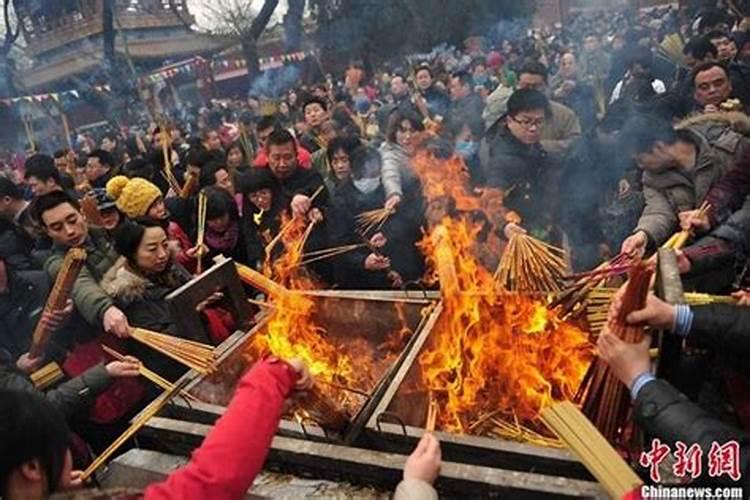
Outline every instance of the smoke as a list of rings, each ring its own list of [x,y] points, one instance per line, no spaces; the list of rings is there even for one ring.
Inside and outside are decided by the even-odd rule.
[[[250,87],[249,95],[260,97],[273,98],[281,97],[287,90],[294,87],[298,82],[301,72],[300,68],[296,65],[290,64],[277,68],[264,71],[253,82]]]

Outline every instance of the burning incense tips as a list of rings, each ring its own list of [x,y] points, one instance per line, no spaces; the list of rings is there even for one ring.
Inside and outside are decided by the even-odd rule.
[[[202,274],[202,259],[205,252],[204,247],[205,231],[207,207],[207,198],[204,192],[198,194],[197,217],[197,227],[196,246],[198,250],[196,255],[197,265],[196,270],[197,274]]]
[[[567,264],[564,257],[564,251],[524,234],[516,234],[511,239],[501,260],[495,275],[502,286],[511,291],[562,291],[561,283],[567,271]]]
[[[186,339],[174,337],[140,328],[132,328],[130,337],[156,350],[180,363],[205,375],[211,373],[214,369],[214,363],[215,359],[213,347],[208,345]]]

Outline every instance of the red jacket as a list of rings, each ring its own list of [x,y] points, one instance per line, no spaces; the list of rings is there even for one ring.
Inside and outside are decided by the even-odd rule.
[[[298,376],[286,362],[268,359],[257,363],[242,379],[224,415],[219,419],[202,444],[193,454],[189,463],[171,474],[165,481],[151,485],[143,492],[146,500],[185,498],[193,500],[242,499],[264,463],[281,416],[283,402],[291,392]]]

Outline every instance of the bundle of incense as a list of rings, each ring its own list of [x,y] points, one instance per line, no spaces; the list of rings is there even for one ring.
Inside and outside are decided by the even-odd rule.
[[[280,229],[278,234],[266,245],[265,250],[265,255],[270,255],[275,246],[281,241],[285,234],[293,228],[297,222],[296,218],[293,217],[283,225]],[[326,186],[320,185],[316,190],[310,198],[311,203],[322,193]]]
[[[215,359],[214,350],[212,346],[186,339],[176,337],[140,328],[133,328],[130,333],[131,338],[147,346],[204,375],[212,372],[215,367]]]
[[[673,235],[667,242],[662,245],[662,248],[677,250],[682,249],[692,235],[692,230],[688,229],[689,230],[683,230]],[[693,219],[702,217],[707,214],[711,207],[707,202],[704,202],[693,217]]]
[[[62,123],[63,132],[65,136],[67,145],[69,150],[73,150],[73,144],[68,120],[65,112],[63,110],[61,105],[59,109]]]
[[[455,257],[450,242],[450,237],[445,227],[440,224],[433,232],[432,236],[435,246],[435,252],[434,250],[436,268],[439,279],[441,293],[443,297],[452,297],[457,295],[460,291],[460,286],[457,271],[455,265]]]
[[[174,388],[174,384],[170,383],[170,382],[151,370],[141,363],[139,370],[140,375],[142,376],[164,390],[170,391]],[[118,361],[123,361],[126,357],[113,349],[103,344],[102,348],[109,356]],[[182,396],[193,401],[199,401],[196,397],[189,393],[184,391],[180,391]]]
[[[362,235],[366,235],[371,231],[379,231],[387,221],[392,214],[391,210],[385,208],[381,208],[361,213],[356,217],[356,221],[359,231]]]
[[[80,203],[81,211],[85,216],[88,222],[92,225],[100,227],[104,227],[104,222],[96,201],[92,193],[90,191],[80,199]]]
[[[64,308],[72,292],[73,287],[78,276],[85,263],[87,255],[85,250],[80,248],[71,248],[66,254],[44,308],[44,312],[58,311]],[[32,337],[32,342],[30,350],[30,354],[34,357],[41,355],[53,331],[47,324],[40,319],[36,325]]]
[[[22,120],[29,145],[34,148],[36,144],[35,141],[35,136],[33,128],[33,123],[31,115],[25,114],[22,116]]]
[[[239,134],[240,144],[243,150],[245,157],[247,163],[251,162],[255,155],[253,153],[250,141],[249,141],[247,132],[247,128],[244,123],[240,122],[238,126]]]
[[[202,273],[204,249],[205,229],[207,205],[207,198],[204,192],[198,194],[197,205],[197,226],[196,247],[198,248],[196,256],[196,271],[198,275]]]
[[[495,275],[502,286],[511,291],[562,291],[560,283],[567,272],[567,264],[564,257],[565,253],[563,250],[524,234],[516,233],[511,239],[502,257]]]
[[[30,377],[34,385],[38,390],[43,391],[65,377],[59,365],[55,362],[49,362],[31,374]]]
[[[347,253],[358,249],[367,247],[367,243],[361,243],[357,244],[352,244],[315,251],[309,252],[302,255],[303,259],[298,266],[304,266],[314,262],[320,261]]]
[[[174,175],[170,156],[171,152],[170,141],[170,133],[168,125],[165,120],[161,120],[159,124],[160,136],[160,140],[162,148],[163,160],[164,164],[162,174],[164,176],[173,192],[179,196],[183,190],[179,183]]]
[[[426,420],[425,427],[425,432],[431,433],[435,431],[437,419],[438,409],[437,401],[433,398],[431,390],[428,396],[429,403],[428,403]]]
[[[337,431],[344,430],[349,424],[351,420],[351,416],[342,411],[339,406],[323,393],[316,384],[310,390],[306,391],[304,395],[299,401],[295,413],[301,413],[306,414],[308,418],[324,428]]]
[[[197,185],[198,185],[199,179],[198,175],[193,172],[189,172],[185,180],[185,182],[182,188],[178,194],[180,198],[185,199],[189,198]]]
[[[184,380],[182,383],[175,385],[169,390],[163,393],[153,401],[134,419],[129,427],[106,449],[93,461],[81,475],[81,480],[85,482],[124,444],[133,436],[171,400],[176,395],[180,392],[188,380]]]
[[[627,418],[630,403],[627,389],[614,375],[605,362],[598,357],[590,367],[579,390],[578,396],[584,399],[583,410],[605,437],[614,443]],[[634,343],[640,342],[643,336],[643,328],[628,325],[626,321],[627,314],[644,308],[653,272],[645,262],[637,262],[630,271],[618,316],[609,322],[611,332],[626,342]]]
[[[235,263],[240,280],[245,283],[261,291],[271,298],[275,296],[281,296],[290,293],[288,289],[272,280],[261,273],[243,264]]]
[[[497,418],[492,418],[488,420],[492,426],[484,433],[490,436],[497,437],[506,440],[514,441],[541,446],[555,448],[563,448],[565,445],[560,439],[543,435],[527,427],[522,425],[515,418],[513,423]]]
[[[569,275],[564,277],[565,280],[578,280],[588,278],[600,277],[605,278],[617,276],[625,274],[630,270],[631,266],[629,265],[613,266],[611,265],[607,267],[599,269],[599,268],[589,271]]]
[[[541,418],[545,425],[551,429],[581,461],[602,486],[611,498],[623,498],[641,485],[642,481],[591,422],[570,401],[563,401],[544,409],[541,414]]]

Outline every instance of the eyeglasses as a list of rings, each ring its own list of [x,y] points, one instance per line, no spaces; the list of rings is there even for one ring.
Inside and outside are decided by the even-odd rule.
[[[524,128],[529,129],[533,127],[540,128],[544,126],[545,122],[545,118],[530,119],[526,118],[519,119],[511,116],[510,118]]]

